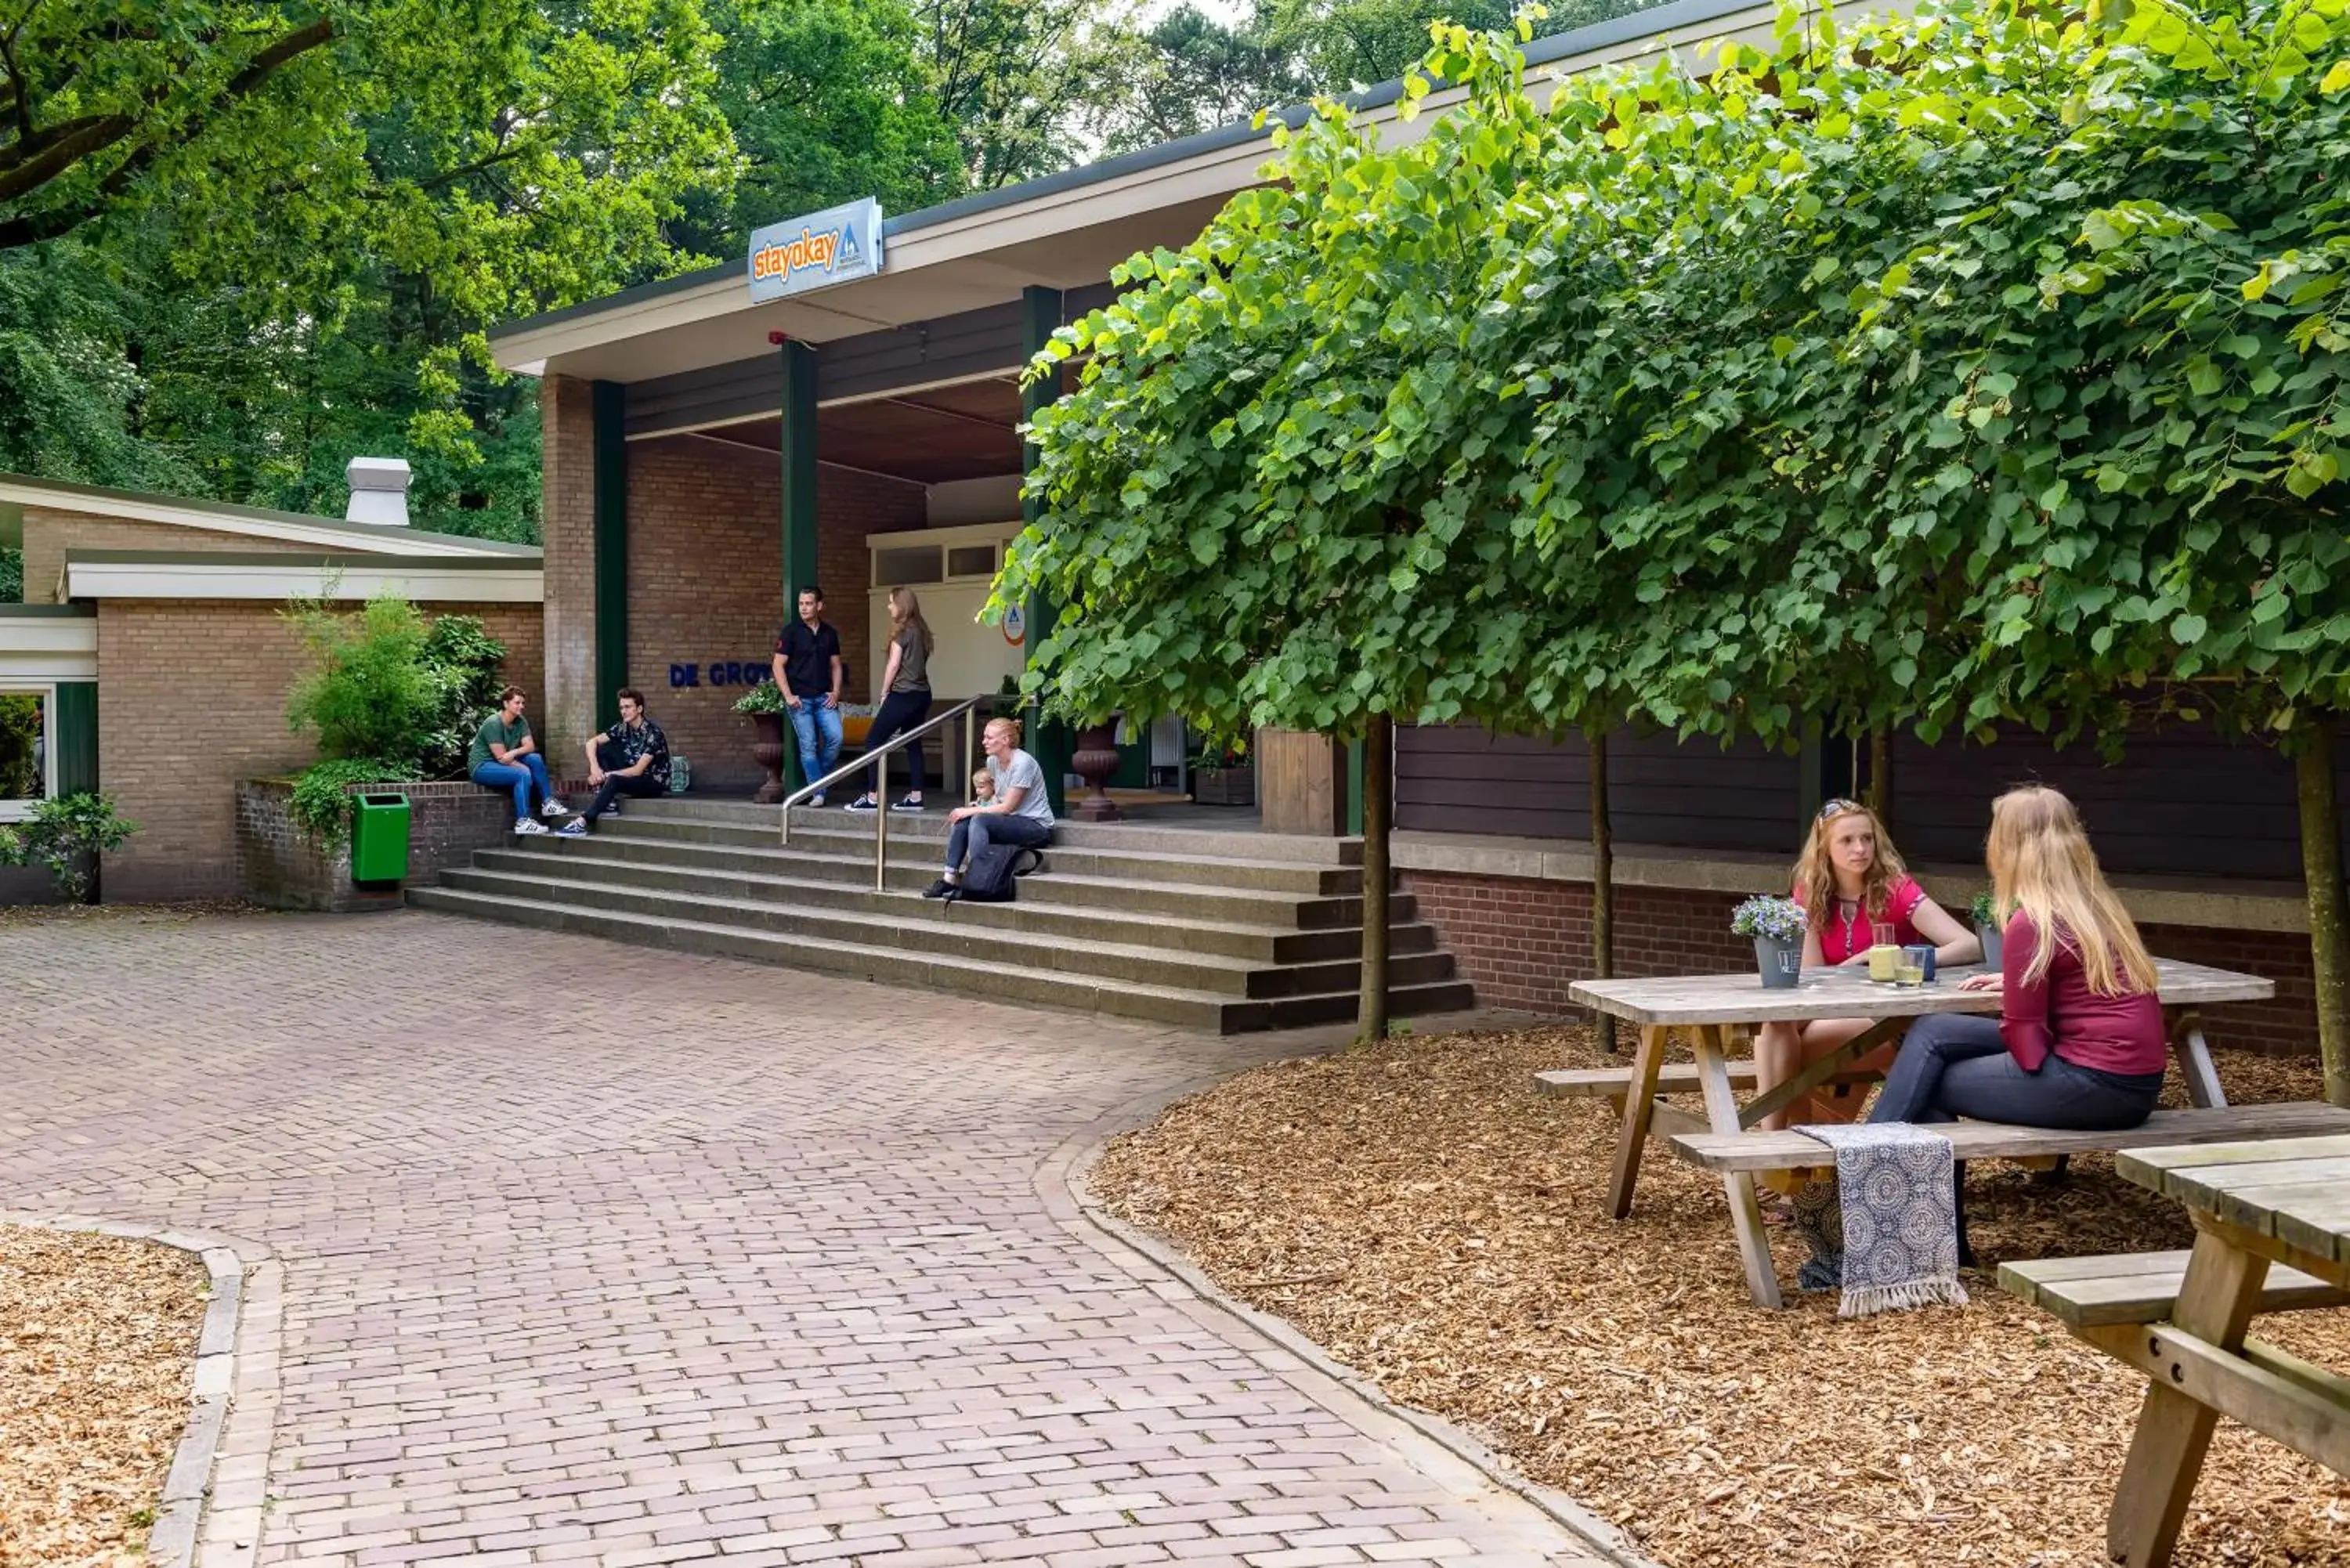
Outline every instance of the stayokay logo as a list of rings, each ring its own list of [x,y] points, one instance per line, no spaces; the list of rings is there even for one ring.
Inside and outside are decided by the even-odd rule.
[[[868,198],[761,229],[752,235],[749,249],[749,285],[754,300],[784,297],[880,271],[881,229],[878,200]]]

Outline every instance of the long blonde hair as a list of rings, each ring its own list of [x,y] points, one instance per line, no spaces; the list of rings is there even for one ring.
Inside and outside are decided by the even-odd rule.
[[[1865,818],[1875,831],[1875,857],[1864,879],[1862,905],[1872,920],[1888,913],[1893,891],[1908,875],[1906,865],[1891,842],[1883,824],[1867,806],[1846,799],[1832,799],[1824,805],[1811,827],[1794,869],[1794,881],[1811,929],[1823,931],[1829,922],[1839,896],[1830,851],[1832,826],[1855,815]]]
[[[2130,915],[2103,877],[2074,805],[2062,793],[2041,785],[2024,785],[2008,791],[1995,801],[1985,850],[1998,913],[2002,919],[2020,909],[2038,929],[2039,940],[2023,979],[2030,984],[2044,978],[2060,940],[2076,950],[2091,992],[2105,997],[2153,992],[2157,983],[2153,964]]]
[[[888,599],[888,606],[892,618],[899,626],[910,625],[916,629],[923,654],[926,659],[936,649],[934,637],[920,609],[918,597],[911,588],[901,586],[891,588]]]

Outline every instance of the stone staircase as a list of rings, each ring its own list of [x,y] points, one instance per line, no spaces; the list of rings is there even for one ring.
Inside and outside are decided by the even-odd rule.
[[[1224,1033],[1351,1021],[1359,987],[1362,903],[1358,842],[1132,825],[1062,824],[1043,872],[1023,879],[1014,904],[950,904],[920,898],[942,859],[943,813],[892,818],[887,892],[873,889],[873,819],[834,810],[796,809],[790,847],[778,846],[775,807],[676,798],[629,803],[588,838],[519,837],[407,894],[413,905],[471,916],[1012,1002],[1117,1014]],[[1469,1008],[1474,997],[1407,894],[1390,898],[1390,1007],[1399,1016]]]

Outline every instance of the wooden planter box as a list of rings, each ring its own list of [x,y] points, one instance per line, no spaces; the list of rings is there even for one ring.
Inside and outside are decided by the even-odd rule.
[[[1255,774],[1253,766],[1198,771],[1191,774],[1191,796],[1196,804],[1234,806],[1250,806],[1255,804]]]

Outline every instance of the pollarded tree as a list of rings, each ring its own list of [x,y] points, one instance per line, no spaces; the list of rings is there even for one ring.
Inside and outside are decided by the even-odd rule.
[[[1386,742],[1391,721],[1508,718],[1521,706],[1523,609],[1514,609],[1509,519],[1483,504],[1491,472],[1460,457],[1461,441],[1502,438],[1514,415],[1481,396],[1473,336],[1489,266],[1532,215],[1499,199],[1522,186],[1544,130],[1513,49],[1449,26],[1406,94],[1416,103],[1438,76],[1471,86],[1473,109],[1444,117],[1421,141],[1387,148],[1336,105],[1323,104],[1294,138],[1277,130],[1279,183],[1238,195],[1192,245],[1132,260],[1118,272],[1122,298],[1058,334],[1046,364],[1083,356],[1077,388],[1034,421],[1041,518],[1017,543],[996,590],[1000,604],[1043,593],[1061,607],[1028,678],[1049,705],[1074,719],[1171,712],[1222,736],[1271,725],[1367,738],[1364,1032],[1385,1033]]]

